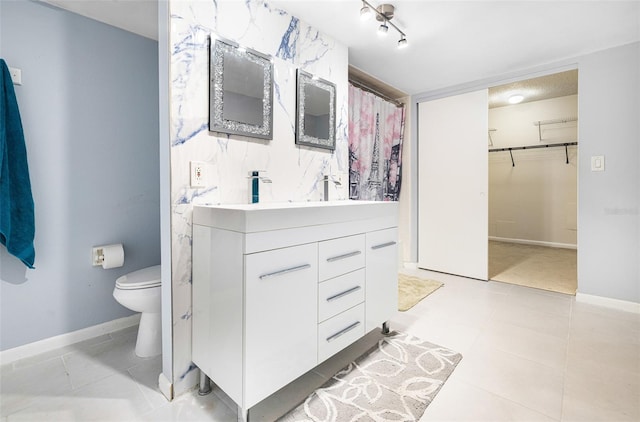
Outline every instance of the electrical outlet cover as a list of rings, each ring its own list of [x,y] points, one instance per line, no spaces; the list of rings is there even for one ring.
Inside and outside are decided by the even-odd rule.
[[[198,161],[190,161],[190,186],[193,188],[201,188],[206,187],[206,163]]]

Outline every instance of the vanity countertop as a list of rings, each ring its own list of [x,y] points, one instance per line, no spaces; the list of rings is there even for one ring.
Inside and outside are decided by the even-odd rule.
[[[341,222],[375,218],[385,218],[389,216],[389,209],[396,209],[396,219],[398,203],[392,202],[341,200],[341,201],[290,202],[270,203],[242,204],[207,205],[195,205],[193,211],[193,224],[246,233],[258,232]]]

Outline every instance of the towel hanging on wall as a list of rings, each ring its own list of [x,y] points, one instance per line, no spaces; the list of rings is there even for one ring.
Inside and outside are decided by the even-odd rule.
[[[0,198],[0,242],[7,248],[8,252],[20,259],[27,267],[34,268],[35,252],[33,242],[35,233],[34,208],[27,159],[27,154],[21,120],[11,77],[9,70],[5,61],[0,58]]]

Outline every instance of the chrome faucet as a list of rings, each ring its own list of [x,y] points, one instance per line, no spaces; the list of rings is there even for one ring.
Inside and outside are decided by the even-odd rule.
[[[325,175],[323,179],[324,190],[324,194],[323,197],[324,201],[329,201],[329,181],[333,182],[336,186],[341,186],[341,185],[340,181],[330,178],[330,176],[329,175]]]
[[[265,183],[272,183],[271,179],[265,176],[261,176],[260,173],[266,173],[262,170],[255,170],[249,172],[249,176],[251,187],[251,203],[259,203],[259,182],[261,181]]]

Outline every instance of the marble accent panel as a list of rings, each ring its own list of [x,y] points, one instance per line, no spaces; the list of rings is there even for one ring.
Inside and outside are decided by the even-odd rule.
[[[346,47],[286,12],[260,0],[235,1],[225,0],[196,1],[170,0],[171,85],[170,89],[172,238],[173,383],[176,396],[197,384],[197,372],[191,361],[191,271],[192,205],[207,203],[247,203],[249,198],[249,171],[264,170],[273,183],[260,185],[260,202],[313,201],[322,199],[322,179],[325,174],[344,176],[348,174],[348,53]],[[273,141],[208,132],[209,59],[208,52],[209,37],[213,33],[273,57],[274,70]],[[296,71],[297,67],[336,84],[336,150],[332,151],[295,145]],[[206,188],[192,189],[189,184],[189,165],[192,160],[202,161],[212,165],[211,185]],[[341,187],[331,186],[332,199],[348,199],[348,182],[343,180]]]

